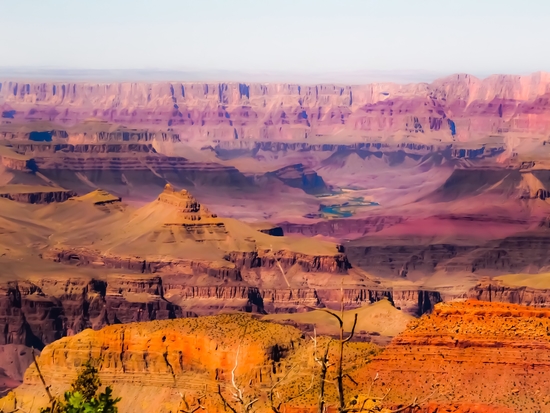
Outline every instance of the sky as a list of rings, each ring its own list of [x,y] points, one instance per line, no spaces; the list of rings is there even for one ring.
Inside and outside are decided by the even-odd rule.
[[[482,77],[495,73],[526,74],[538,71],[550,71],[550,0],[224,0],[0,0],[0,70],[53,71],[57,70],[82,71],[135,71],[165,73],[186,73],[190,76],[266,76],[281,75],[340,79],[365,76],[376,77],[426,78],[455,73],[469,73]]]

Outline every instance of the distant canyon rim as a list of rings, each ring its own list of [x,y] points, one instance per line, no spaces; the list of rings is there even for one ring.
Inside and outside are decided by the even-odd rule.
[[[411,319],[432,312],[438,303],[475,299],[488,302],[550,307],[550,72],[527,76],[497,75],[482,79],[460,73],[428,83],[351,85],[230,82],[121,82],[117,83],[0,81],[0,332],[0,351],[12,352],[17,363],[0,363],[0,391],[15,387],[29,363],[29,347],[42,348],[66,336],[111,325],[237,312],[247,312],[296,326],[304,333],[323,323],[315,314],[303,317],[312,308],[338,308],[342,300],[346,309],[387,321],[366,325],[356,336],[385,346]],[[372,307],[368,305],[387,300],[391,307]],[[470,315],[471,307],[458,309]]]

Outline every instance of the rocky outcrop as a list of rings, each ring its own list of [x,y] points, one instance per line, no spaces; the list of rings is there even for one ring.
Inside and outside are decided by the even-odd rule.
[[[280,251],[272,254],[270,250],[261,250],[250,252],[229,252],[225,257],[228,261],[234,263],[237,268],[247,269],[258,268],[274,269],[278,267],[278,263],[285,269],[289,269],[296,265],[304,272],[319,272],[339,274],[345,273],[351,267],[345,254],[341,253],[329,256],[310,254],[305,254],[289,251]]]
[[[345,250],[352,265],[380,275],[392,274],[406,277],[412,272],[427,274],[437,271],[471,273],[484,273],[497,271],[501,273],[516,273],[538,271],[549,266],[550,262],[546,252],[550,245],[550,234],[545,228],[532,231],[520,232],[515,235],[495,240],[485,240],[481,238],[463,239],[459,241],[444,243],[439,242],[433,238],[418,237],[413,240],[408,235],[384,237],[366,237],[345,243]],[[506,217],[502,220],[498,217],[446,216],[445,219],[466,222],[479,221],[486,225],[529,224],[529,222]]]
[[[195,162],[183,157],[175,156],[166,156],[158,153],[151,144],[131,143],[88,143],[78,144],[56,143],[33,143],[14,141],[0,153],[0,162],[9,169],[28,172],[40,172],[54,182],[62,182],[65,187],[80,189],[83,179],[99,186],[111,185],[126,186],[142,185],[146,183],[161,186],[170,181],[181,185],[232,186],[240,187],[253,186],[252,182],[234,167],[211,162]]]
[[[185,225],[199,222],[204,225],[211,224],[222,224],[221,220],[217,219],[217,215],[210,212],[207,208],[203,206],[185,189],[178,192],[176,192],[172,185],[167,184],[162,192],[157,199],[159,203],[162,203],[177,207],[177,217],[173,218],[167,223],[164,225]]]
[[[346,348],[344,364],[353,383],[354,395],[386,395],[384,401],[395,410],[417,397],[422,402],[419,411],[426,413],[448,412],[457,413],[492,413],[547,412],[550,368],[550,315],[548,311],[522,306],[469,301],[437,305],[432,314],[411,322],[405,332],[395,338],[381,354],[369,343],[351,343]],[[41,371],[54,394],[59,394],[74,379],[78,367],[91,357],[98,368],[104,385],[113,385],[116,395],[123,396],[120,405],[121,413],[137,411],[163,413],[174,410],[181,402],[180,391],[191,396],[206,392],[213,395],[205,400],[208,412],[220,413],[224,410],[217,395],[218,384],[223,392],[231,378],[231,370],[244,383],[242,387],[245,392],[261,391],[279,377],[288,377],[288,387],[282,385],[277,389],[282,395],[297,389],[307,389],[312,377],[320,377],[315,363],[307,362],[313,350],[313,344],[294,327],[261,322],[242,314],[178,320],[171,320],[110,326],[98,331],[86,330],[74,337],[64,338],[44,348],[39,358]],[[36,369],[31,366],[26,372],[23,385],[4,401],[8,407],[17,399],[19,408],[27,409],[45,404],[46,400]],[[286,406],[289,411],[313,413],[316,405],[316,392],[302,396]],[[260,413],[271,411],[266,398],[260,395],[256,405]],[[327,386],[326,400],[333,400],[336,395],[333,386]],[[326,338],[318,337],[317,346],[323,348],[327,342]],[[338,355],[337,351],[330,351],[329,360]],[[288,372],[290,368],[297,371],[296,376]],[[328,377],[333,377],[334,371],[330,368]]]
[[[218,394],[218,385],[223,394],[230,394],[232,373],[245,395],[258,394],[254,410],[263,413],[271,411],[265,392],[275,381],[284,377],[288,383],[281,383],[277,389],[280,394],[292,396],[300,391],[302,396],[286,404],[289,412],[312,412],[316,404],[316,393],[307,389],[318,370],[315,364],[308,361],[313,350],[311,340],[305,338],[300,331],[293,327],[259,321],[245,315],[234,314],[182,320],[173,320],[110,326],[98,331],[86,330],[74,337],[62,339],[46,347],[39,357],[40,370],[54,395],[63,391],[75,377],[77,368],[91,358],[98,368],[102,383],[112,385],[116,396],[123,396],[118,406],[120,412],[169,413],[183,407],[180,393],[185,393],[189,404],[194,396],[205,392],[209,395],[203,400],[207,412],[220,413],[226,410]],[[32,365],[26,372],[24,382],[11,396],[2,401],[8,408],[16,398],[19,407],[30,413],[36,413],[46,402],[36,368]],[[355,343],[353,355],[344,357],[344,364],[354,370],[353,362],[359,359],[366,363],[377,351],[376,346],[368,343]],[[335,400],[335,390],[330,386],[326,391],[327,400]],[[326,345],[327,338],[318,337],[319,345]]]
[[[9,391],[22,383],[25,371],[32,362],[32,353],[31,349],[23,345],[7,344],[9,345],[0,345],[0,397],[5,396]]]
[[[273,254],[269,250],[246,252],[229,252],[224,257],[226,261],[224,265],[205,261],[186,259],[175,259],[149,260],[137,257],[129,257],[106,254],[86,248],[52,248],[42,254],[43,258],[57,262],[102,268],[124,269],[149,274],[162,273],[167,274],[198,275],[205,274],[216,279],[238,281],[242,281],[242,271],[253,269],[278,269],[277,261],[287,270],[296,265],[304,272],[339,273],[346,273],[350,266],[345,254],[336,254],[332,256],[324,256],[308,255],[287,251],[283,251]],[[202,225],[193,224],[186,229],[191,232],[199,232],[203,231]],[[223,234],[224,228],[222,224],[212,226],[218,234]]]
[[[63,202],[76,195],[76,193],[72,191],[52,188],[52,191],[41,191],[31,192],[27,191],[19,192],[16,188],[12,191],[9,186],[7,187],[0,188],[0,198],[4,198],[23,203],[38,204],[47,204],[55,202]]]
[[[67,144],[59,143],[55,144],[51,143],[24,143],[20,141],[10,142],[10,148],[15,152],[31,156],[39,156],[42,154],[52,154],[56,153],[65,154],[106,154],[110,153],[115,154],[128,153],[135,154],[139,153],[154,154],[156,151],[151,144],[127,144],[107,143]]]
[[[223,280],[242,281],[241,271],[229,262],[222,266],[214,264],[208,261],[180,259],[167,259],[149,260],[133,256],[120,256],[103,253],[99,251],[86,248],[78,248],[67,247],[63,248],[52,248],[42,254],[42,258],[56,262],[81,266],[88,266],[97,268],[120,269],[138,272],[145,274],[176,274],[192,276],[207,275],[215,279]],[[194,232],[200,231],[200,228],[194,227],[189,228]]]
[[[244,284],[195,285],[179,276],[127,275],[107,278],[87,279],[74,277],[61,281],[46,279],[38,281],[15,281],[0,285],[0,326],[4,332],[0,339],[0,345],[9,344],[23,345],[40,349],[46,345],[62,337],[75,334],[87,328],[98,329],[108,325],[141,321],[168,319],[216,314],[222,310],[237,310],[259,313],[270,313],[307,311],[304,306],[339,308],[341,300],[339,289],[323,288],[304,288],[294,289],[257,287]],[[387,299],[397,307],[411,314],[420,315],[430,311],[442,299],[438,292],[415,290],[345,288],[344,303],[346,308],[357,308],[365,304]]]
[[[412,243],[407,239],[403,239],[401,243],[393,242],[386,245],[378,239],[370,243],[366,240],[353,241],[346,245],[346,251],[353,265],[357,267],[366,269],[380,275],[389,274],[397,275],[405,278],[411,272],[416,271],[424,273],[432,273],[440,267],[456,271],[472,271],[472,263],[464,262],[464,265],[446,266],[450,260],[458,256],[465,256],[476,249],[475,246],[447,244],[434,244]]]
[[[46,345],[62,337],[74,334],[88,328],[100,328],[107,325],[160,319],[179,318],[195,314],[184,311],[177,305],[171,303],[163,298],[163,289],[158,279],[136,278],[130,279],[126,277],[108,283],[101,280],[88,280],[75,278],[62,281],[44,279],[39,282],[15,281],[0,285],[0,323],[3,333],[0,337],[0,345],[15,344],[41,349]]]
[[[338,238],[345,238],[350,234],[355,237],[368,234],[368,233],[381,231],[383,229],[399,223],[405,219],[401,216],[370,216],[372,217],[342,219],[320,220],[314,220],[310,223],[282,222],[278,224],[283,230],[284,234],[299,234],[307,236],[311,236],[320,235]]]
[[[486,280],[479,283],[468,291],[464,296],[469,299],[474,299],[491,302],[496,302],[525,305],[541,308],[546,308],[550,307],[550,289],[538,289],[524,286],[522,287],[508,286],[501,282],[494,280]]]
[[[419,316],[432,311],[435,305],[443,300],[439,292],[412,289],[408,290],[393,288],[358,288],[345,288],[343,298],[344,307],[348,309],[358,308],[364,305],[386,299],[398,309],[415,316]],[[285,288],[277,289],[271,289],[259,288],[259,292],[263,300],[263,307],[268,313],[293,312],[302,305],[313,306],[319,306],[339,310],[342,303],[342,295],[340,289],[320,288],[301,288],[289,290]]]
[[[42,257],[51,261],[101,268],[116,268],[145,273],[193,276],[208,275],[214,279],[232,281],[243,281],[243,272],[251,270],[279,270],[279,266],[286,270],[293,269],[303,273],[319,273],[344,274],[351,267],[341,247],[337,244],[317,241],[317,251],[315,241],[307,249],[298,241],[287,238],[269,236],[244,223],[220,218],[198,202],[187,190],[177,191],[168,183],[156,200],[133,213],[125,213],[120,218],[121,223],[111,222],[105,227],[93,225],[86,238],[71,242],[70,235],[62,238],[63,242],[55,242],[53,237],[49,247],[42,252]],[[104,199],[90,194],[80,198]]]
[[[454,404],[475,404],[498,407],[498,411],[515,412],[526,411],[550,412],[549,402],[550,350],[550,313],[546,310],[508,304],[468,301],[470,302],[437,304],[433,313],[409,324],[407,330],[393,340],[389,347],[370,364],[361,370],[361,374],[371,377],[378,374],[379,380],[374,387],[374,392],[383,392],[383,386],[392,388],[389,399],[397,401],[423,395],[434,397],[434,402],[447,400]]]
[[[73,128],[69,128],[64,130],[54,130],[23,132],[14,132],[0,131],[0,139],[9,140],[43,142],[53,142],[64,143],[75,142],[90,143],[95,142],[99,144],[102,142],[149,142],[155,141],[172,142],[179,142],[179,135],[168,132],[157,132],[146,130],[120,128],[115,131],[102,131],[80,130]]]
[[[4,167],[15,171],[30,172],[34,172],[36,169],[36,167],[33,160],[12,150],[8,147],[0,146],[0,164]]]
[[[23,120],[40,120],[74,124],[92,117],[109,123],[174,129],[180,140],[190,140],[281,139],[288,140],[330,135],[355,136],[359,133],[373,137],[399,135],[432,136],[447,142],[470,140],[491,135],[524,134],[545,138],[550,130],[548,95],[550,91],[550,73],[538,73],[528,76],[497,75],[481,80],[469,75],[453,75],[430,83],[402,85],[386,83],[350,86],[326,85],[216,83],[120,83],[102,84],[80,83],[24,83],[12,81],[2,82],[0,90],[0,101],[4,115],[2,122],[19,122]],[[128,138],[140,133],[128,130]],[[118,132],[123,138],[125,132]]]
[[[318,175],[315,171],[301,164],[293,164],[266,174],[267,177],[274,177],[280,180],[288,186],[301,189],[308,194],[324,194],[330,192],[322,177]]]

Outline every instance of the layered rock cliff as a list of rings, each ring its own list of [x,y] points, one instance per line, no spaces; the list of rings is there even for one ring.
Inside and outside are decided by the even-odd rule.
[[[61,337],[73,335],[87,328],[98,329],[108,325],[143,321],[168,319],[216,314],[221,311],[241,311],[259,313],[293,312],[297,310],[305,311],[305,306],[322,306],[339,309],[341,298],[339,289],[323,288],[304,288],[300,289],[264,288],[242,284],[228,285],[221,283],[201,286],[177,276],[154,276],[127,274],[105,278],[93,278],[73,277],[62,280],[45,279],[32,281],[12,281],[0,285],[0,326],[4,332],[0,339],[0,345],[9,344],[23,345],[40,349]],[[442,298],[438,292],[415,290],[348,288],[343,291],[345,308],[354,308],[386,298],[398,308],[415,315],[420,315],[430,311]]]
[[[123,213],[118,220],[99,227],[97,221],[85,226],[76,234],[71,231],[51,237],[50,247],[43,252],[42,257],[54,261],[103,268],[117,268],[146,273],[159,273],[192,277],[206,274],[214,279],[232,281],[246,280],[245,272],[257,269],[278,271],[280,266],[285,270],[293,269],[303,273],[315,272],[319,273],[344,274],[350,267],[346,257],[339,245],[321,241],[304,242],[286,237],[273,237],[262,233],[242,222],[218,217],[201,204],[186,190],[177,191],[169,183],[155,201],[132,213]],[[109,215],[99,215],[98,219],[109,219]]]
[[[475,299],[483,301],[507,303],[525,305],[541,308],[546,308],[550,307],[550,289],[540,288],[536,288],[525,286],[517,286],[507,285],[501,281],[493,280],[483,280],[467,291],[465,297],[471,299]]]
[[[152,171],[158,174],[167,173],[178,174],[190,180],[202,179],[207,182],[229,185],[249,183],[246,179],[236,168],[215,163],[194,162],[182,157],[171,157],[158,154],[151,145],[141,144],[36,144],[18,142],[10,143],[9,149],[18,154],[26,156],[35,167],[48,174],[50,170],[87,171],[138,171]]]
[[[207,411],[217,413],[225,411],[218,389],[231,400],[231,381],[233,372],[235,381],[242,390],[244,397],[259,398],[255,404],[258,413],[271,411],[266,393],[276,380],[286,379],[276,388],[281,395],[295,396],[291,402],[284,403],[286,408],[295,408],[294,412],[308,412],[316,406],[316,395],[312,388],[318,368],[312,358],[313,344],[296,328],[258,321],[245,315],[222,315],[214,317],[142,323],[108,327],[99,331],[86,330],[74,337],[62,339],[44,349],[39,358],[40,369],[52,392],[58,394],[65,389],[74,378],[78,367],[91,358],[98,368],[104,384],[113,386],[116,395],[123,396],[119,405],[120,413],[139,412],[164,413],[176,410],[183,404],[180,393],[186,394],[189,403],[199,394],[206,393],[205,406]],[[25,374],[25,383],[10,396],[2,401],[9,407],[17,398],[17,406],[31,413],[35,413],[47,402],[36,370],[32,365]],[[354,370],[353,361],[367,362],[377,351],[376,346],[368,343],[354,343],[343,362]],[[326,397],[335,400],[335,390],[327,388]],[[324,347],[328,341],[320,336],[318,343]]]
[[[0,187],[0,198],[4,198],[19,202],[34,204],[48,204],[54,202],[64,202],[77,194],[75,192],[59,188],[49,187],[37,187],[18,185],[10,185],[12,186]]]
[[[432,314],[411,323],[405,332],[395,338],[388,348],[370,364],[362,369],[360,374],[371,378],[378,374],[379,380],[375,383],[374,392],[381,393],[386,386],[393,389],[388,399],[397,400],[429,397],[434,403],[477,404],[479,408],[470,411],[484,412],[483,405],[497,407],[497,411],[508,412],[549,412],[550,406],[548,378],[550,374],[549,339],[550,324],[548,311],[529,307],[507,304],[470,301],[469,302],[438,304]]]
[[[51,279],[45,279],[40,282],[18,281],[3,283],[0,287],[0,323],[4,332],[0,338],[0,344],[16,344],[41,349],[46,345],[62,337],[74,334],[88,328],[100,328],[107,325],[140,321],[175,318],[196,315],[191,312],[182,311],[180,307],[164,299],[160,280],[125,276],[108,282],[101,280],[90,280],[75,278],[59,281]]]
[[[350,235],[354,237],[362,236],[372,232],[377,232],[401,222],[405,219],[401,216],[394,215],[386,216],[382,215],[380,216],[373,216],[361,218],[336,219],[326,220],[319,220],[311,219],[312,223],[306,222],[282,222],[278,224],[283,230],[284,234],[301,234],[309,237],[313,236],[320,235],[338,238],[345,238]]]
[[[384,237],[380,236],[365,237],[345,243],[345,249],[352,265],[382,275],[392,274],[406,277],[411,274],[430,274],[440,270],[449,273],[501,274],[544,271],[550,263],[546,251],[550,242],[550,233],[545,229],[537,229],[532,231],[518,232],[517,234],[499,239],[485,240],[480,236],[472,237],[455,235],[457,239],[441,241],[437,236],[428,237],[411,234]],[[489,228],[500,222],[506,226],[506,221],[496,220],[493,224],[490,217],[478,217],[480,224]],[[465,224],[469,222],[469,217],[459,216],[452,219],[457,222]],[[440,225],[445,225],[445,221],[440,221]],[[526,224],[520,220],[517,224]]]
[[[276,389],[280,395],[303,394],[284,405],[289,411],[313,413],[316,409],[319,372],[312,356],[315,349],[325,348],[328,340],[319,336],[314,344],[293,327],[260,322],[244,315],[222,315],[213,317],[140,323],[107,327],[99,331],[86,330],[76,336],[62,339],[44,348],[39,358],[40,368],[53,393],[60,394],[75,377],[78,367],[91,358],[98,368],[103,383],[114,387],[115,395],[121,395],[120,411],[169,412],[181,404],[181,392],[191,397],[206,393],[205,405],[208,411],[220,412],[224,409],[218,394],[218,384],[222,393],[230,390],[231,370],[246,396],[258,397],[257,408],[260,413],[271,411],[266,394],[277,378],[285,377],[287,382]],[[384,397],[384,403],[395,410],[416,399],[421,407],[409,411],[432,413],[443,411],[457,413],[550,412],[548,395],[550,367],[548,331],[550,327],[549,312],[529,307],[471,301],[438,305],[432,314],[415,321],[381,353],[368,343],[351,343],[346,346],[344,364],[353,384],[345,384],[347,392],[359,398]],[[2,402],[33,412],[47,400],[36,370],[32,365],[25,374],[24,384]],[[326,386],[327,401],[334,402],[336,394],[333,386]],[[338,356],[338,351],[329,351],[329,361]],[[334,377],[334,370],[329,368],[328,377]]]
[[[70,124],[93,118],[118,124],[151,126],[176,129],[182,140],[276,139],[301,139],[325,135],[353,136],[359,134],[374,137],[400,135],[419,136],[430,135],[446,141],[464,140],[496,134],[528,134],[543,138],[550,130],[548,95],[550,91],[550,74],[538,73],[528,76],[497,75],[481,80],[469,75],[453,75],[430,83],[402,85],[387,83],[353,86],[319,85],[222,83],[121,83],[101,84],[79,83],[27,83],[8,81],[1,83],[0,98],[3,123],[25,120],[41,120]]]

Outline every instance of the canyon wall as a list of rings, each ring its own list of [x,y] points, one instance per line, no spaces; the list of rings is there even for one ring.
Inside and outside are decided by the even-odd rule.
[[[222,310],[268,313],[305,310],[304,306],[323,306],[338,308],[340,304],[340,290],[327,288],[305,288],[292,290],[281,288],[261,288],[244,285],[197,285],[177,276],[124,275],[107,279],[87,279],[74,277],[63,280],[44,279],[40,281],[16,281],[0,284],[0,325],[4,331],[0,338],[0,345],[17,344],[40,349],[61,337],[73,335],[87,328],[99,329],[105,326],[122,323],[190,317],[215,314]],[[414,290],[346,288],[344,300],[346,308],[354,308],[386,298],[404,311],[418,315],[431,311],[442,298],[438,292]]]
[[[550,322],[548,310],[509,304],[469,301],[461,303],[443,303],[436,306],[433,313],[411,323],[405,332],[394,339],[384,352],[358,373],[371,378],[378,374],[379,379],[372,388],[376,394],[384,394],[384,388],[392,388],[389,400],[427,400],[434,404],[448,401],[453,404],[478,405],[477,409],[459,411],[485,412],[483,406],[492,406],[500,412],[550,412],[549,385],[550,367],[549,338]],[[451,410],[432,410],[437,411],[455,411]]]
[[[391,136],[431,137],[445,141],[463,141],[495,134],[500,135],[526,134],[545,138],[550,130],[550,73],[537,73],[529,76],[497,75],[481,80],[469,75],[454,75],[428,83],[402,85],[386,83],[351,86],[326,84],[322,85],[222,83],[93,83],[53,83],[5,81],[0,84],[0,106],[2,124],[15,124],[23,121],[38,120],[70,125],[92,118],[112,123],[176,131],[181,140],[204,141],[246,139],[307,139],[325,136],[381,138]]]
[[[182,398],[184,393],[190,405],[198,394],[204,394],[205,411],[216,413],[226,412],[220,393],[234,406],[231,392],[233,379],[243,393],[243,398],[254,400],[254,411],[265,413],[270,412],[268,391],[278,380],[277,393],[288,397],[288,402],[281,403],[287,412],[313,413],[317,399],[313,386],[318,368],[311,356],[315,345],[296,328],[256,320],[241,313],[194,319],[174,320],[113,326],[97,331],[87,330],[74,337],[62,339],[45,348],[39,358],[40,371],[55,395],[66,389],[75,377],[77,369],[89,358],[97,366],[102,383],[113,386],[115,396],[122,396],[119,408],[121,413],[139,412],[164,413],[179,411],[183,408]],[[31,413],[35,413],[47,403],[36,368],[32,366],[26,371],[24,384],[2,401],[6,407],[14,405]],[[353,370],[358,367],[351,364],[358,359],[366,363],[379,349],[370,343],[353,343],[343,362]],[[335,388],[327,386],[325,397],[333,403],[335,399]],[[326,346],[328,338],[317,337],[318,346]],[[335,357],[334,348],[329,355]]]
[[[190,397],[206,393],[205,405],[208,411],[221,412],[224,408],[218,393],[230,391],[232,370],[246,397],[257,394],[257,412],[270,412],[267,394],[274,381],[284,376],[286,382],[277,388],[279,393],[290,396],[300,391],[304,395],[284,404],[287,412],[314,413],[317,402],[316,383],[320,370],[311,355],[328,344],[327,337],[318,337],[314,343],[293,327],[262,322],[241,313],[210,317],[137,323],[109,326],[99,331],[87,330],[73,337],[66,337],[44,348],[39,358],[41,371],[54,394],[60,394],[76,376],[77,369],[91,357],[104,384],[113,386],[116,395],[121,395],[120,413],[139,411],[155,413],[173,411],[181,402],[180,392]],[[433,413],[444,411],[452,413],[493,413],[550,412],[549,386],[550,364],[548,331],[550,327],[549,311],[524,306],[469,301],[437,305],[433,313],[413,322],[382,352],[370,343],[349,343],[344,354],[344,363],[352,383],[345,383],[346,395],[372,403],[382,398],[390,410],[374,405],[381,412],[395,411]],[[36,368],[32,365],[26,372],[23,385],[2,401],[5,406],[14,406],[32,413],[47,402]],[[325,395],[328,403],[335,404],[335,386],[327,386]],[[335,346],[327,352],[330,361],[339,356]],[[420,408],[405,408],[413,399],[418,402]],[[329,368],[327,378],[334,378],[335,368]]]
[[[4,198],[19,202],[34,204],[48,204],[54,202],[63,202],[76,195],[76,193],[72,191],[64,190],[53,188],[50,190],[45,189],[32,192],[27,191],[19,192],[16,189],[8,188],[4,189],[0,189],[0,198]]]
[[[510,286],[495,280],[485,280],[480,282],[466,293],[465,297],[469,299],[475,299],[490,302],[498,302],[525,305],[542,308],[546,308],[550,307],[550,289],[535,288],[523,286]]]

